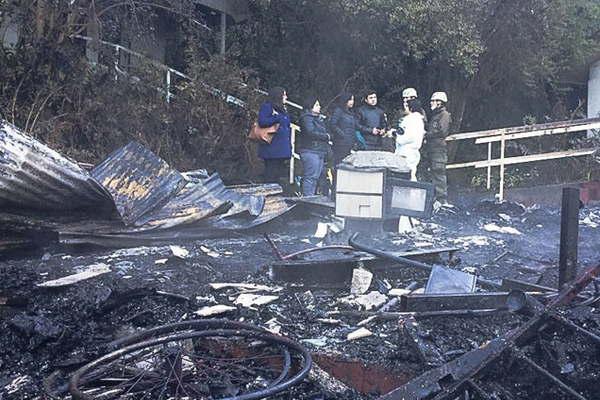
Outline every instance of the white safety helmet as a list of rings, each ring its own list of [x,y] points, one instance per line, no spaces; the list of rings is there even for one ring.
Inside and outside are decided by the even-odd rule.
[[[412,88],[407,88],[402,92],[402,96],[403,98],[414,97],[414,98],[418,97],[416,89]]]
[[[446,103],[448,102],[447,94],[444,92],[434,92],[431,97],[431,101],[437,100]]]

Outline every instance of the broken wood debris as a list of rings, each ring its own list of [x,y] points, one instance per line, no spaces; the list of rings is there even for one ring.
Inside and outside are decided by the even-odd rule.
[[[431,399],[440,400],[450,398],[456,393],[467,385],[470,380],[495,361],[503,353],[514,346],[520,347],[533,337],[544,324],[545,319],[559,306],[568,304],[596,277],[600,274],[600,264],[585,271],[578,279],[563,290],[560,295],[543,308],[543,312],[537,314],[522,325],[510,331],[506,334],[439,367],[426,372],[402,386],[381,397],[380,400],[412,400]]]
[[[435,311],[469,309],[475,310],[486,309],[496,309],[505,307],[509,292],[479,292],[475,293],[451,294],[418,294],[404,295],[400,296],[401,308],[402,311]],[[533,294],[539,294],[539,292],[530,292]]]
[[[363,327],[361,327],[361,328],[352,332],[348,333],[347,338],[348,341],[356,340],[368,337],[373,335],[373,333],[369,330]]]
[[[415,318],[411,316],[400,320],[400,324],[405,334],[409,339],[409,345],[411,345],[419,357],[426,365],[433,366],[438,366],[444,363],[445,359],[431,338],[431,336],[422,330]]]
[[[238,308],[226,305],[219,304],[221,305],[207,306],[203,307],[193,313],[197,315],[204,317],[208,317],[223,314],[237,309]]]
[[[99,263],[88,266],[84,271],[71,275],[67,276],[54,280],[44,282],[36,285],[38,287],[51,288],[62,287],[72,285],[78,282],[102,275],[107,273],[111,271],[110,267],[106,264],[102,263]]]
[[[241,307],[251,308],[254,306],[266,305],[273,302],[279,298],[279,296],[267,295],[260,295],[248,293],[243,293],[238,296],[234,302],[234,304],[243,306]]]

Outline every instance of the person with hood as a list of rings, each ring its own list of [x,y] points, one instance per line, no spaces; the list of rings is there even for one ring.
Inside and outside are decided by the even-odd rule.
[[[300,118],[300,135],[298,136],[297,147],[303,164],[302,193],[303,196],[311,196],[316,194],[317,187],[319,180],[324,178],[324,173],[326,166],[326,159],[329,149],[330,136],[320,113],[321,107],[319,100],[316,96],[309,96],[304,103],[304,109]]]
[[[396,147],[395,154],[405,157],[407,163],[411,171],[411,180],[416,181],[416,175],[417,167],[420,161],[420,151],[425,133],[425,123],[424,118],[420,111],[422,108],[420,101],[416,99],[407,100],[407,109],[408,113],[401,121],[400,128],[396,137]]]
[[[357,110],[357,114],[359,121],[359,128],[360,132],[364,138],[366,145],[366,150],[383,150],[383,136],[387,130],[387,119],[383,110],[376,105],[378,101],[376,92],[370,89],[365,96],[365,103]]]
[[[451,122],[451,114],[446,110],[446,106],[448,99],[445,92],[435,92],[431,97],[431,111],[430,118],[427,129],[427,141],[425,146],[425,150],[430,166],[430,177],[435,189],[435,200],[442,205],[447,205],[447,183],[446,166],[448,158],[447,153],[446,138],[449,134]]]
[[[270,127],[279,124],[278,130],[273,136],[271,144],[263,143],[259,144],[258,155],[264,162],[264,169],[263,178],[265,183],[278,183],[283,185],[283,177],[287,176],[286,160],[290,160],[292,153],[290,118],[287,112],[285,105],[287,98],[287,94],[285,89],[281,87],[274,87],[269,92],[268,99],[261,105],[258,116],[258,125],[263,128]]]

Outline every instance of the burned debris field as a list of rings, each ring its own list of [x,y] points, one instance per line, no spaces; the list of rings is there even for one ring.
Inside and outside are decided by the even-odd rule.
[[[252,231],[211,239],[179,240],[118,249],[87,245],[49,245],[32,257],[16,253],[1,263],[1,318],[0,385],[3,398],[229,398],[264,391],[268,398],[293,399],[452,398],[487,399],[598,398],[600,365],[600,318],[594,266],[598,252],[600,208],[591,205],[580,210],[578,276],[588,277],[563,303],[557,291],[561,209],[474,200],[439,212],[406,235],[387,233],[377,238],[356,236],[355,243],[391,254],[404,254],[421,264],[450,266],[454,270],[476,274],[483,280],[472,293],[441,298],[424,293],[430,274],[419,268],[343,247],[348,245],[349,236],[325,207],[302,204],[281,217]],[[78,381],[80,397],[68,383],[80,368],[127,345],[135,346],[141,343],[148,345],[87,370]],[[514,288],[523,289],[544,312],[531,311],[529,305],[514,308],[507,295]],[[51,285],[40,284],[87,271],[99,271],[88,279]],[[281,260],[298,251],[337,245],[343,248],[316,251]],[[318,223],[329,225],[323,238],[314,237]],[[300,376],[307,365],[303,350],[312,358],[310,372]],[[356,270],[366,271],[367,281],[356,280]],[[144,332],[165,325],[164,335]],[[283,391],[268,392],[292,381]],[[291,343],[273,342],[273,336]],[[166,342],[153,345],[152,338]]]

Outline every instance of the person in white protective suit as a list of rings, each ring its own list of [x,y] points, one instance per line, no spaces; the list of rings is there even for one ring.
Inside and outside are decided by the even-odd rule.
[[[417,167],[420,161],[420,151],[425,133],[425,116],[421,113],[422,107],[418,98],[407,101],[408,113],[402,120],[400,124],[400,128],[396,133],[396,147],[395,154],[405,157],[408,165],[411,171],[411,180],[416,181],[416,175]]]

